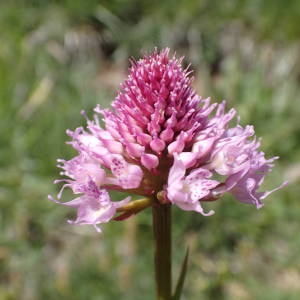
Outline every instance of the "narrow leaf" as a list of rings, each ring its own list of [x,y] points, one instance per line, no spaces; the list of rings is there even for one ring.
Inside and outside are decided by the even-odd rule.
[[[180,300],[181,295],[185,279],[187,271],[188,262],[189,252],[189,248],[187,248],[185,257],[183,262],[181,268],[180,276],[179,276],[175,291],[174,296],[173,294],[172,300]]]

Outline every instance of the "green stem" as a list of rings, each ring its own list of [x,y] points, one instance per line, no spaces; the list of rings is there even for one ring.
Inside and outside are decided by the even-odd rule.
[[[155,203],[152,208],[153,222],[153,227],[155,246],[155,268],[156,288],[157,300],[171,300],[171,205],[165,204],[161,204]]]

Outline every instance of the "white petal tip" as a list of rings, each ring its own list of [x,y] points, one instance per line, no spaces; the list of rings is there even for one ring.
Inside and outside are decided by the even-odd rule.
[[[59,203],[59,201],[52,196],[50,195],[47,196],[48,200],[49,200],[56,203]]]
[[[204,213],[202,214],[205,216],[211,216],[215,214],[215,211],[213,210],[208,211],[210,212]]]
[[[102,231],[100,227],[95,224],[93,225],[95,229],[98,233],[102,233]]]

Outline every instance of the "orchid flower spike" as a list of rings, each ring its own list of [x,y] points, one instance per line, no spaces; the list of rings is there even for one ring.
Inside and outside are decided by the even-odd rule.
[[[263,199],[272,192],[282,187],[285,183],[271,191],[263,192],[258,191],[266,175],[271,169],[277,157],[266,159],[263,152],[259,151],[260,143],[255,137],[253,126],[240,126],[230,127],[229,124],[236,114],[235,108],[225,112],[225,102],[211,104],[209,99],[202,99],[193,88],[189,70],[183,69],[182,60],[170,55],[168,48],[153,53],[133,62],[127,78],[122,84],[119,92],[110,109],[103,109],[98,105],[95,109],[95,116],[93,120],[87,120],[87,128],[79,128],[67,132],[71,139],[69,143],[79,154],[70,160],[59,160],[59,165],[65,178],[56,182],[65,181],[63,188],[68,187],[77,195],[75,199],[63,203],[59,201],[61,193],[55,198],[49,197],[54,201],[77,209],[77,218],[69,223],[76,224],[90,224],[96,227],[113,219],[125,219],[117,215],[121,213],[126,217],[136,213],[156,203],[174,205],[185,211],[195,211],[205,216],[213,214],[213,210],[205,212],[200,204],[204,201],[218,200],[225,193],[230,193],[240,202],[252,204],[257,208],[263,207]],[[121,191],[133,195],[140,195],[146,200],[136,202],[127,197],[120,201],[112,201],[108,192],[113,190]],[[100,126],[99,117],[103,122]]]

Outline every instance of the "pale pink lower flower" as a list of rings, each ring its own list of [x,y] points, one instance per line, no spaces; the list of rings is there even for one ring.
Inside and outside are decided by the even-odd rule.
[[[263,205],[262,201],[270,192],[258,192],[267,172],[271,170],[275,158],[265,159],[264,153],[258,150],[260,142],[255,139],[253,126],[239,126],[229,127],[230,121],[237,115],[234,109],[225,112],[225,102],[211,104],[209,99],[203,99],[197,95],[191,84],[190,71],[182,69],[181,60],[169,56],[169,49],[165,49],[160,52],[156,51],[140,60],[133,62],[128,75],[110,109],[103,109],[98,105],[95,109],[95,117],[91,120],[87,119],[87,127],[66,131],[72,139],[69,143],[78,152],[77,156],[68,161],[59,159],[59,167],[63,169],[62,175],[68,178],[55,181],[65,183],[57,198],[60,199],[62,190],[67,187],[80,197],[61,204],[77,208],[77,217],[72,224],[91,224],[96,226],[114,219],[120,220],[140,211],[156,202],[163,204],[173,204],[184,210],[195,211],[205,215],[211,215],[213,211],[206,212],[202,209],[201,202],[219,199],[225,193],[229,192],[240,202],[254,204],[258,209]],[[134,202],[128,197],[120,201],[111,201],[109,194],[110,189],[143,196],[149,200]],[[100,125],[99,114],[104,125]]]
[[[188,211],[192,210],[200,213],[204,215],[209,215],[213,214],[213,211],[206,213],[203,210],[200,203],[200,200],[210,195],[212,191],[219,183],[218,181],[209,179],[207,178],[211,178],[213,174],[209,170],[201,168],[194,169],[190,174],[186,175],[186,168],[184,164],[177,155],[174,155],[174,163],[170,170],[168,178],[167,187],[167,196],[170,201],[182,209]]]

